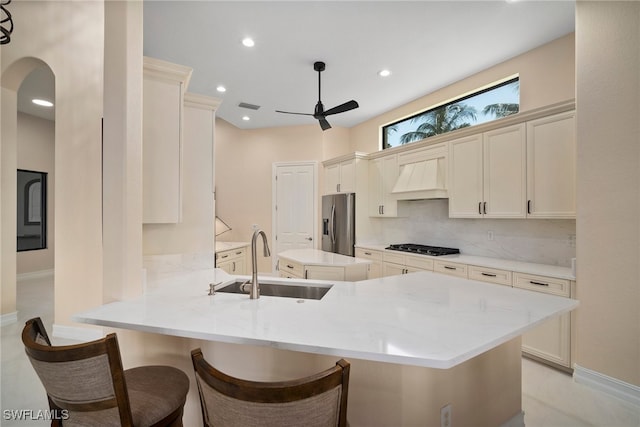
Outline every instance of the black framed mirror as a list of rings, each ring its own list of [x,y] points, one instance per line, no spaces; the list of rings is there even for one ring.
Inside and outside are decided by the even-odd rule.
[[[46,249],[47,211],[47,172],[42,172],[19,169],[17,171],[17,252],[42,249]]]

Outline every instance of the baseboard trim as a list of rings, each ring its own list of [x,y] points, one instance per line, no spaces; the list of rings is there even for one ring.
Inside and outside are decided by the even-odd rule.
[[[500,427],[525,427],[524,414],[525,416],[524,411],[520,411],[520,413],[516,415],[501,425]]]
[[[53,324],[52,331],[52,337],[73,340],[84,342],[96,340],[104,337],[103,329],[101,328],[96,329],[94,328],[77,327],[64,325]]]
[[[634,404],[640,406],[640,387],[580,366],[575,364],[573,378],[575,382],[586,385]]]
[[[17,311],[16,311],[9,313],[0,315],[0,326],[4,326],[9,325],[15,323],[17,323]]]
[[[47,270],[43,270],[18,274],[16,277],[16,281],[18,282],[26,280],[35,279],[46,278],[54,275],[54,269],[49,269]]]

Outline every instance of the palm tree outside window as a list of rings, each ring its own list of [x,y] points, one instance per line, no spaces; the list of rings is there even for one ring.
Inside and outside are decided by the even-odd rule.
[[[385,149],[420,141],[433,136],[491,121],[519,112],[519,76],[488,88],[483,89],[455,100],[382,127],[382,149]]]

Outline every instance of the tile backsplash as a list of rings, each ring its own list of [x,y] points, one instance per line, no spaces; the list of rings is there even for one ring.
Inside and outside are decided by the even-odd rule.
[[[520,261],[571,267],[571,259],[575,257],[575,220],[559,219],[449,219],[448,214],[448,199],[443,199],[399,202],[399,218],[372,218],[374,239],[382,244],[399,243],[414,243],[459,248],[462,254],[509,259]],[[374,241],[363,236],[362,243]]]

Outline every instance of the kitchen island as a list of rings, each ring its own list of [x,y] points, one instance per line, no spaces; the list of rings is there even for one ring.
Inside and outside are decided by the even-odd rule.
[[[207,295],[208,283],[216,283],[219,289],[236,278],[218,270],[210,269],[165,276],[163,282],[151,287],[144,296],[135,299],[107,304],[73,316],[74,321],[125,329],[189,338],[210,342],[242,344],[252,353],[257,348],[277,349],[274,359],[278,361],[282,350],[306,354],[315,370],[319,362],[314,355],[323,355],[321,366],[329,366],[343,356],[352,362],[348,417],[351,425],[440,425],[440,408],[451,403],[454,425],[497,425],[521,422],[520,335],[548,319],[577,308],[577,301],[528,291],[425,272],[421,272],[359,282],[303,281],[306,286],[334,286],[320,301],[264,296],[257,300],[250,300],[247,295],[223,293]],[[301,283],[291,279],[276,279],[280,282]],[[264,277],[264,282],[277,280]]]
[[[368,260],[310,248],[303,249],[291,249],[278,253],[278,266],[281,277],[326,280],[355,281],[363,280],[367,279],[368,266],[372,263]]]

